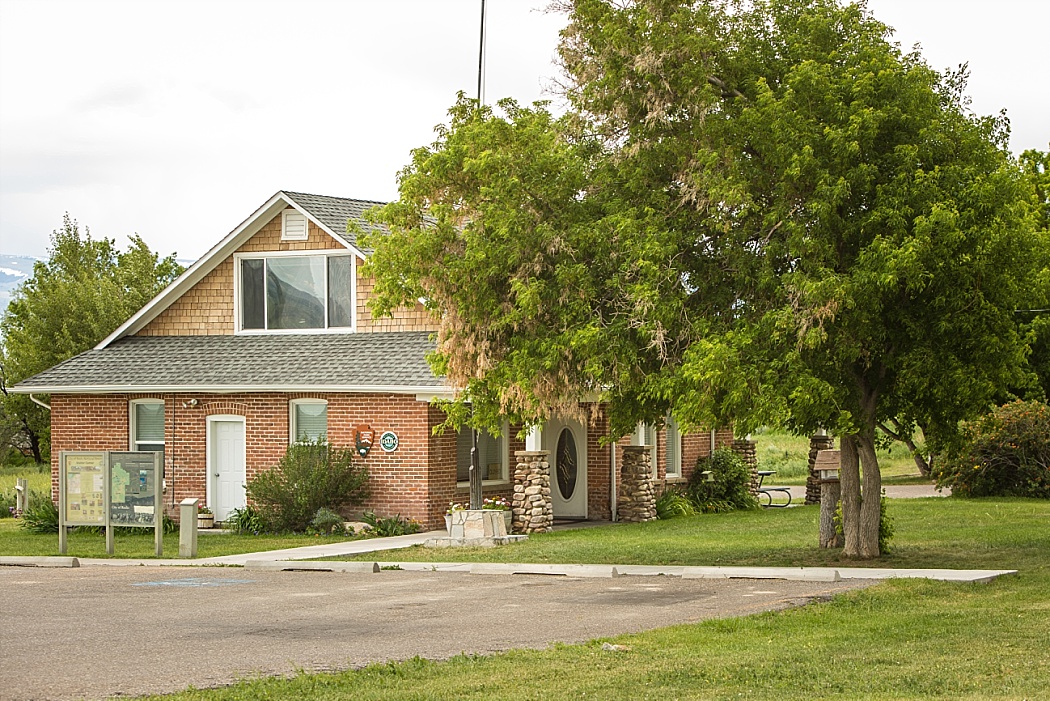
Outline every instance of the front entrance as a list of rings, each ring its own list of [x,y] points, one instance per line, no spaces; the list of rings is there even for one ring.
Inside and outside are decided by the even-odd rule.
[[[212,509],[216,521],[225,521],[234,509],[243,508],[246,504],[245,484],[246,480],[245,457],[245,419],[239,416],[208,416],[207,447],[207,463],[208,470],[207,497],[208,505]]]
[[[570,419],[556,419],[543,426],[542,432],[544,449],[550,452],[551,478],[551,493],[553,514],[555,518],[587,518],[587,457],[586,428],[581,422]]]

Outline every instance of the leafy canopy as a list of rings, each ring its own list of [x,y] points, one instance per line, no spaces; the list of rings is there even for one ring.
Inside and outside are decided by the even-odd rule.
[[[127,250],[120,252],[112,238],[93,239],[87,229],[81,232],[78,223],[66,214],[61,228],[52,233],[48,260],[35,262],[33,276],[17,289],[0,323],[2,378],[5,388],[93,347],[156,295],[183,271],[173,255],[163,258],[152,252],[138,235],[131,236]],[[41,459],[39,440],[46,440],[49,429],[49,416],[43,409],[31,403],[27,396],[7,394],[5,390],[3,405],[5,415],[22,427],[22,437],[34,447],[35,458]]]

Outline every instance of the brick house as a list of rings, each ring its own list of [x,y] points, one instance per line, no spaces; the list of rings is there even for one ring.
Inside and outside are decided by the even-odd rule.
[[[422,305],[397,311],[392,318],[372,319],[367,306],[373,285],[359,270],[368,253],[346,229],[349,219],[365,227],[361,212],[379,203],[282,191],[272,197],[169,286],[95,348],[15,385],[12,392],[49,395],[52,414],[52,484],[56,495],[59,453],[71,450],[158,450],[164,453],[166,504],[172,507],[185,497],[201,497],[221,520],[245,502],[244,485],[253,475],[276,464],[290,443],[324,434],[335,445],[355,446],[359,428],[374,432],[375,443],[363,460],[370,472],[372,497],[364,507],[383,515],[399,514],[438,529],[450,501],[467,501],[470,432],[433,432],[445,417],[430,401],[452,393],[425,361],[436,325]],[[521,441],[514,426],[505,426],[501,437],[482,436],[479,444],[486,496],[511,493],[514,453],[526,448],[550,450],[552,457],[552,505],[555,518],[608,519],[615,517],[616,471],[624,444],[649,445],[657,486],[687,480],[697,458],[733,441],[731,430],[683,435],[672,423],[658,431],[648,425],[610,447],[598,444],[609,425],[600,411],[590,425],[557,417]],[[379,446],[379,437],[389,431],[398,438],[394,450]]]

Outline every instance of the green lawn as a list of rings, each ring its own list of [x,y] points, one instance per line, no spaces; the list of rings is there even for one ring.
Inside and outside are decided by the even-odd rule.
[[[329,540],[321,537],[301,535],[284,535],[280,536],[227,534],[201,534],[198,539],[198,557],[213,557],[320,544]],[[49,556],[58,555],[58,534],[41,535],[29,533],[22,529],[17,519],[0,519],[0,555]],[[152,529],[133,529],[122,528],[115,531],[118,535],[114,540],[114,558],[154,558],[154,537]],[[66,555],[84,558],[106,558],[104,535],[78,530],[70,533]],[[165,534],[163,558],[174,558],[178,556],[178,533]]]
[[[303,674],[288,680],[258,679],[217,690],[189,691],[164,699],[226,701],[266,698],[393,700],[398,699],[656,699],[1021,699],[1046,698],[1050,677],[1050,502],[964,499],[891,500],[890,511],[898,526],[894,552],[877,565],[1019,569],[1021,573],[986,585],[965,585],[917,580],[891,581],[803,608],[742,618],[677,626],[608,640],[628,648],[618,652],[601,651],[601,641],[480,657],[460,657],[438,662],[415,660],[332,674]],[[532,537],[525,544],[481,551],[440,551],[436,559],[766,565],[840,563],[839,559],[816,550],[815,507],[706,516],[653,523],[568,531]],[[383,555],[390,559],[421,559],[431,554],[416,549]]]
[[[775,470],[778,474],[766,479],[765,484],[794,485],[805,484],[808,471],[809,437],[797,437],[785,432],[765,429],[751,436],[756,443],[756,453],[760,470]],[[877,451],[882,478],[885,484],[930,484],[930,480],[921,476],[906,446],[895,441],[888,449],[881,449]]]

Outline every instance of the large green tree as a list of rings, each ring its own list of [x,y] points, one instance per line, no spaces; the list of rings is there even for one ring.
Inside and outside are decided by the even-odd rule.
[[[735,420],[743,431],[769,421],[807,432],[823,426],[842,436],[845,553],[857,557],[878,556],[880,473],[874,446],[879,422],[922,423],[935,435],[988,404],[998,388],[1019,380],[1026,352],[1012,312],[1025,298],[1039,241],[1033,233],[1030,186],[1005,150],[1008,127],[1004,117],[980,118],[968,112],[964,70],[943,76],[889,42],[890,31],[859,6],[830,1],[710,2],[573,0],[564,4],[569,19],[560,47],[569,112],[556,120],[542,105],[526,108],[504,101],[498,114],[461,97],[433,146],[417,149],[400,178],[400,199],[375,213],[390,233],[371,235],[378,313],[422,297],[442,318],[435,363],[473,404],[475,423],[493,425],[501,412],[530,424],[598,397],[609,404],[613,431],[628,433],[638,420],[659,421],[670,411],[685,426]]]
[[[33,275],[16,290],[0,323],[0,375],[5,421],[16,424],[18,432],[14,439],[40,462],[44,459],[49,444],[50,418],[48,412],[25,396],[7,393],[7,387],[91,348],[113,331],[182,272],[173,255],[160,259],[138,235],[132,236],[127,250],[121,252],[111,238],[93,239],[87,229],[81,232],[77,222],[66,214],[62,227],[52,233],[48,260],[34,263]]]

